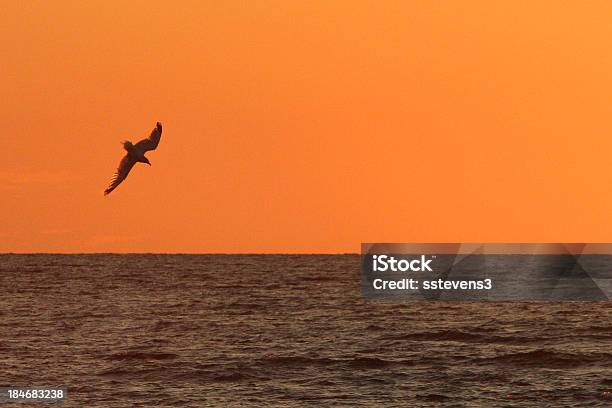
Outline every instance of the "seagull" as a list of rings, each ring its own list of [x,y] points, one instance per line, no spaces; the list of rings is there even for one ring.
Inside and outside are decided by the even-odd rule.
[[[111,178],[111,182],[104,192],[105,197],[111,192],[124,180],[125,180],[133,166],[138,162],[145,163],[151,166],[151,164],[144,154],[148,151],[155,150],[159,144],[162,132],[162,126],[160,122],[157,122],[155,127],[148,138],[143,139],[134,145],[129,141],[122,142],[122,144],[127,153],[120,162],[118,168]]]

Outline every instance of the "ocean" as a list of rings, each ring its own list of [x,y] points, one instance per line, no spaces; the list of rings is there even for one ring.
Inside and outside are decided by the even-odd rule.
[[[610,302],[519,302],[367,301],[362,298],[359,255],[181,255],[147,254],[27,255],[0,254],[0,386],[29,387],[54,386],[67,388],[68,396],[59,406],[66,407],[345,407],[475,407],[612,406],[612,308]],[[21,402],[6,403],[0,406],[31,406]]]

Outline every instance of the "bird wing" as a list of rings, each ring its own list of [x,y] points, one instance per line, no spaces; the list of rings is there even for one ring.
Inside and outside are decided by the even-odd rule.
[[[162,132],[162,126],[160,122],[157,122],[156,126],[151,133],[149,137],[144,139],[140,141],[134,145],[137,149],[144,153],[144,152],[156,149],[160,141],[161,136]]]
[[[124,156],[119,164],[118,168],[111,178],[111,182],[104,192],[104,195],[107,195],[111,192],[125,179],[136,162],[129,154]]]

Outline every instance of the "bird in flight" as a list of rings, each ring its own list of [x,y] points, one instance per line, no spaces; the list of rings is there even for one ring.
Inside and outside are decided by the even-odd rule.
[[[124,148],[127,152],[120,162],[118,168],[111,178],[111,182],[104,192],[104,195],[108,195],[111,192],[124,180],[125,180],[133,166],[138,162],[145,163],[151,166],[151,164],[144,154],[148,151],[156,149],[160,141],[162,130],[162,126],[160,122],[157,122],[156,126],[152,131],[149,137],[142,140],[135,144],[133,144],[129,141],[122,142]]]

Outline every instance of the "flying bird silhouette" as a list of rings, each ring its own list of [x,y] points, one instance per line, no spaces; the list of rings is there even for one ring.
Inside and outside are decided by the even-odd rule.
[[[125,180],[133,166],[138,162],[145,163],[151,166],[151,164],[144,154],[148,151],[156,149],[160,141],[162,130],[162,126],[160,122],[157,122],[155,127],[148,138],[142,140],[135,144],[133,144],[129,141],[122,142],[123,146],[127,153],[120,162],[118,168],[111,178],[111,182],[104,192],[104,195],[108,195],[111,192],[124,180]]]

